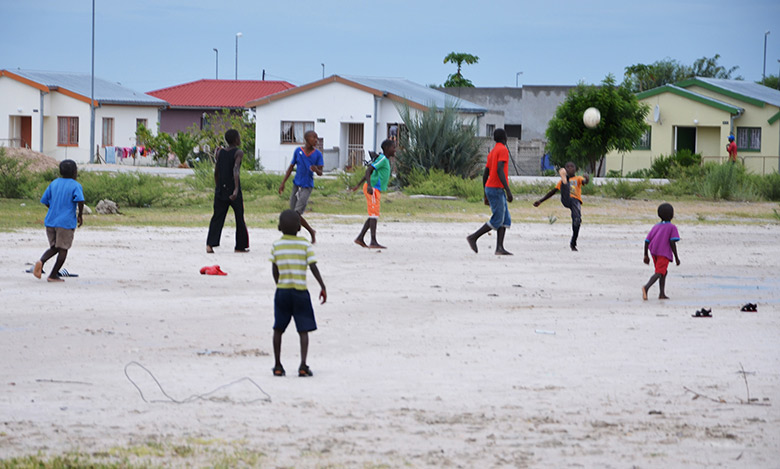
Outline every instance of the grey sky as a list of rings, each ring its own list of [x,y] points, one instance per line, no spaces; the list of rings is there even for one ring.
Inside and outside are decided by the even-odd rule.
[[[480,56],[479,64],[464,67],[463,74],[478,86],[514,86],[521,70],[520,83],[539,85],[598,83],[610,72],[621,82],[626,65],[652,62],[668,57],[690,65],[696,58],[721,54],[720,65],[739,66],[738,74],[749,80],[761,80],[765,30],[771,30],[767,43],[767,74],[777,75],[780,56],[780,2],[776,0],[712,1],[670,1],[638,2],[630,0],[530,1],[397,0],[391,3],[366,0],[275,1],[257,0],[96,0],[96,75],[143,92],[215,76],[215,46],[219,51],[219,78],[234,79],[236,32],[244,33],[239,40],[239,79],[259,79],[264,68],[268,79],[282,79],[299,85],[321,78],[323,62],[326,75],[336,74],[403,77],[422,84],[442,84],[455,67],[441,62],[450,51],[465,52]],[[0,0],[0,68],[90,72],[91,0]]]

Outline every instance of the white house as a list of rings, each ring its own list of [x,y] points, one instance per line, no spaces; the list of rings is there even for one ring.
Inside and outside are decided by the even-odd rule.
[[[265,169],[271,171],[284,171],[290,163],[294,149],[304,143],[303,136],[306,131],[315,129],[320,139],[320,147],[325,155],[325,170],[361,166],[366,156],[366,150],[378,151],[382,141],[386,139],[394,132],[402,132],[404,128],[400,113],[401,107],[408,105],[413,113],[427,110],[431,105],[441,109],[448,105],[456,106],[465,124],[474,124],[480,135],[487,130],[486,119],[493,118],[492,128],[503,126],[502,116],[486,116],[487,109],[464,100],[459,100],[443,92],[399,78],[360,77],[335,75],[321,80],[251,101],[246,106],[256,111],[256,156]]]
[[[79,163],[90,162],[90,117],[91,74],[0,69],[0,145],[30,148],[59,160],[71,159]],[[107,148],[135,146],[137,125],[142,124],[156,132],[158,126],[160,110],[167,105],[165,101],[95,77],[94,88],[95,124],[95,145],[100,148],[101,157],[105,157]]]

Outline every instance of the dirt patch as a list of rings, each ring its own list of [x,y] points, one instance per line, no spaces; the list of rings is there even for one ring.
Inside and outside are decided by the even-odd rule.
[[[25,148],[5,148],[6,155],[12,158],[20,160],[28,164],[28,170],[35,172],[43,172],[52,169],[58,168],[59,162],[55,159],[44,154]]]

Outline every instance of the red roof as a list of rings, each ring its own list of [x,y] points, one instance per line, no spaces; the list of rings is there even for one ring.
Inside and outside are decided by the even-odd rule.
[[[247,102],[261,98],[296,87],[285,81],[235,80],[225,80],[203,79],[192,82],[148,92],[147,94],[167,101],[173,107],[212,108],[244,108]]]

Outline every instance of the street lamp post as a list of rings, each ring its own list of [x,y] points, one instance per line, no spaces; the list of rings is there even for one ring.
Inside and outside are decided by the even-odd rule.
[[[321,63],[322,69],[322,77],[324,80],[325,74],[325,64],[323,63]]]
[[[215,59],[215,79],[219,80],[218,79],[218,50],[217,48],[213,48],[213,50],[215,53],[216,54]]]
[[[516,73],[516,87],[519,87],[519,76],[523,74],[523,72],[521,71]]]
[[[235,80],[239,79],[238,78],[238,42],[239,38],[243,35],[241,32],[237,32],[239,33],[236,33],[236,47],[235,68]]]
[[[766,83],[765,82],[766,74],[766,57],[767,41],[767,37],[770,33],[769,29],[765,32],[764,39],[764,52],[763,63],[762,84]]]
[[[778,59],[779,69],[777,84],[777,89],[780,90],[780,59]]]
[[[93,154],[93,150],[95,147],[95,111],[94,100],[95,76],[94,71],[95,65],[95,0],[92,0],[92,41],[91,64],[91,84],[90,107],[90,136],[89,159],[90,164],[94,162]],[[43,115],[40,115],[41,119],[43,119]]]

